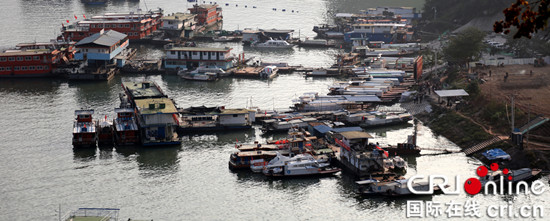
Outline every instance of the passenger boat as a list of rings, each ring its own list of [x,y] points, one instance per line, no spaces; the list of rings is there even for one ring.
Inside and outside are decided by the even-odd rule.
[[[303,128],[307,127],[309,122],[314,122],[318,120],[315,118],[299,118],[297,119],[273,119],[265,120],[261,129],[263,133],[278,131],[287,131],[292,128],[295,127],[299,128]]]
[[[44,77],[53,75],[56,68],[64,62],[66,62],[73,57],[74,51],[74,43],[61,42],[53,41],[55,42],[39,43],[23,43],[19,44],[13,49],[6,50],[0,53],[0,77]]]
[[[92,147],[95,148],[97,139],[96,126],[95,122],[91,119],[94,112],[93,110],[76,110],[75,112],[76,118],[74,122],[72,143],[74,148],[88,148]]]
[[[284,156],[277,152],[277,156],[268,163],[262,171],[264,175],[272,177],[299,176],[329,175],[341,171],[341,168],[331,167],[329,163],[325,162],[321,162],[315,159],[312,155],[308,154],[299,154],[293,157]]]
[[[255,43],[251,45],[252,47],[261,48],[273,48],[286,49],[294,47],[292,46],[294,45],[290,44],[284,40],[274,40],[272,39],[262,43]]]
[[[115,142],[117,146],[136,145],[140,143],[139,130],[135,116],[134,109],[130,108],[116,108],[115,112],[117,115],[114,122],[114,127],[115,133],[114,131]]]
[[[408,179],[387,180],[380,181],[372,178],[367,180],[355,181],[359,186],[360,184],[359,191],[362,195],[374,195],[397,196],[401,196],[412,195],[413,193],[408,189],[407,185]],[[430,183],[425,181],[423,182],[413,182],[412,185],[413,189],[417,191],[428,191],[430,188]],[[434,193],[440,192],[441,190],[438,185],[433,186]]]
[[[191,72],[201,73],[205,73],[209,72],[212,73],[216,73],[218,77],[224,77],[229,75],[230,73],[225,72],[223,69],[217,66],[213,65],[203,65],[205,66],[200,66],[196,69]]]
[[[103,146],[110,146],[112,147],[114,140],[113,122],[107,120],[107,116],[105,116],[105,119],[97,122],[96,124],[98,127],[97,133],[98,141],[98,146],[102,147]]]
[[[359,126],[364,127],[369,127],[384,126],[396,124],[405,123],[412,119],[412,115],[408,113],[397,113],[379,112],[375,112],[369,116],[365,116],[363,120],[359,125]]]

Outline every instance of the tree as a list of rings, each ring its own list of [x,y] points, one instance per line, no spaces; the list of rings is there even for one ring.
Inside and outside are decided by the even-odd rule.
[[[461,32],[456,36],[451,38],[449,42],[443,49],[443,56],[445,60],[451,64],[466,65],[470,62],[479,59],[481,55],[482,50],[484,49],[484,45],[482,41],[486,35],[477,28],[471,27],[466,29]]]
[[[494,31],[497,33],[502,33],[507,34],[511,32],[510,28],[515,27],[517,30],[513,37],[518,38],[524,37],[531,38],[533,33],[535,33],[540,30],[544,30],[548,24],[548,20],[550,16],[549,6],[550,0],[538,0],[530,3],[526,0],[518,0],[509,7],[503,10],[505,16],[505,20],[496,21],[493,26]]]

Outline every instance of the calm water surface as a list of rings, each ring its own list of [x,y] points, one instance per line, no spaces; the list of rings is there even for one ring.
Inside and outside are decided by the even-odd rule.
[[[337,79],[306,79],[299,74],[281,75],[272,81],[226,79],[213,83],[183,81],[176,76],[144,75],[118,76],[110,82],[75,83],[58,80],[30,79],[0,79],[0,140],[0,212],[6,220],[56,220],[59,204],[64,211],[81,207],[112,207],[121,209],[120,218],[152,218],[156,220],[250,220],[254,219],[279,220],[330,219],[334,220],[401,219],[405,217],[406,199],[364,198],[355,193],[354,180],[345,174],[320,179],[270,180],[256,174],[229,171],[227,164],[235,140],[249,143],[270,138],[261,136],[258,129],[230,132],[183,136],[183,145],[176,147],[151,149],[133,148],[110,150],[72,151],[71,136],[74,109],[95,108],[97,118],[107,115],[114,117],[113,110],[119,104],[118,95],[122,90],[120,86],[121,81],[154,80],[181,107],[204,105],[224,105],[228,107],[245,107],[250,99],[254,106],[266,109],[284,109],[292,104],[292,99],[306,92],[326,93],[330,84]],[[331,13],[357,10],[378,5],[421,7],[423,1],[363,1],[359,0],[321,1],[313,0],[243,1],[218,1],[231,3],[229,7],[224,6],[224,26],[227,30],[250,28],[291,28],[297,30],[304,36],[314,36],[311,26],[325,22]],[[4,31],[0,33],[0,46],[12,46],[19,42],[48,40],[57,34],[62,22],[84,14],[90,16],[108,12],[127,11],[139,7],[137,2],[112,0],[105,6],[84,6],[80,1],[62,0],[7,0],[0,2],[1,25]],[[424,174],[460,175],[464,178],[473,177],[478,162],[461,154],[407,158],[410,168],[407,175]],[[214,46],[231,46],[235,54],[241,52],[267,62],[287,62],[294,65],[315,66],[330,66],[338,50],[295,49],[290,51],[260,51],[243,48],[237,43],[228,45],[210,44]],[[463,202],[472,198],[478,200],[483,208],[491,204],[512,201],[516,203],[548,205],[549,193],[542,196],[481,196],[469,197],[465,195],[424,197],[418,199],[439,201],[445,203],[454,200]],[[414,128],[410,124],[383,129],[368,130],[377,142],[393,144],[404,141]],[[433,134],[429,128],[419,126],[419,146],[459,148],[446,139]],[[147,0],[147,8],[161,7],[168,12],[182,11],[187,5],[186,1]],[[162,56],[160,49],[144,46],[139,48],[144,57],[154,58]],[[146,8],[143,0],[140,7]],[[293,14],[289,10],[300,11]]]

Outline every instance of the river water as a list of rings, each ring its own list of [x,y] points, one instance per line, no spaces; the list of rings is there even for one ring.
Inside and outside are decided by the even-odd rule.
[[[444,195],[399,199],[379,197],[365,198],[358,195],[352,178],[346,174],[323,178],[307,178],[291,180],[269,180],[260,175],[243,172],[232,173],[226,166],[235,141],[250,143],[271,138],[261,136],[258,129],[183,136],[183,145],[178,147],[146,149],[134,148],[107,150],[73,151],[71,144],[72,121],[75,109],[92,108],[96,110],[96,118],[105,116],[114,117],[113,110],[119,104],[118,95],[122,91],[121,82],[146,79],[156,81],[180,107],[203,105],[224,105],[228,107],[245,107],[251,99],[253,105],[265,109],[284,109],[292,104],[292,99],[306,92],[328,93],[328,86],[337,79],[306,79],[299,74],[280,75],[272,81],[236,79],[223,79],[214,83],[184,81],[175,76],[155,75],[119,75],[109,82],[69,82],[62,80],[38,79],[0,79],[0,140],[0,212],[5,220],[56,220],[58,206],[63,212],[80,207],[102,207],[121,208],[120,218],[150,218],[156,220],[317,220],[324,219],[334,220],[403,219],[406,214],[406,202],[411,199],[449,203],[453,200],[463,203],[467,200],[476,200],[481,206],[483,218],[488,219],[484,210],[491,205],[506,205],[509,201],[517,205],[549,205],[550,196],[546,192],[541,196],[527,195],[509,196],[495,195],[485,196],[480,194],[471,197],[462,192],[458,195]],[[4,31],[0,33],[0,46],[7,47],[26,41],[46,41],[55,35],[62,22],[83,15],[90,16],[108,12],[127,11],[141,6],[150,8],[161,7],[169,13],[183,10],[187,5],[186,1],[158,0],[136,2],[111,0],[106,6],[84,6],[80,1],[62,0],[8,0],[0,2],[1,22]],[[347,0],[325,1],[315,0],[295,1],[239,0],[219,2],[224,5],[224,28],[229,30],[249,28],[291,28],[300,31],[302,36],[314,36],[311,26],[326,22],[326,17],[335,12],[353,11],[378,5],[422,7],[422,0],[395,1],[375,1]],[[454,154],[407,158],[410,167],[406,176],[440,174],[449,176],[460,175],[463,183],[466,178],[475,176],[478,161],[458,153]],[[338,50],[300,49],[268,52],[245,49],[245,54],[270,62],[285,62],[307,66],[330,66]],[[391,144],[404,141],[413,131],[413,125],[407,125],[367,131],[375,137],[373,141]],[[443,137],[433,134],[429,128],[420,125],[418,144],[423,147],[459,149]],[[143,46],[140,51],[147,57],[159,57],[163,54],[159,49]],[[229,45],[235,54],[242,52],[243,48],[237,43]]]

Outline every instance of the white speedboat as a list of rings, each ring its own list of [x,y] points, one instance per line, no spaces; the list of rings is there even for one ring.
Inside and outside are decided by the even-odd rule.
[[[325,162],[321,162],[315,159],[312,155],[308,154],[299,154],[293,157],[284,156],[277,152],[277,156],[268,163],[265,167],[262,172],[267,176],[275,177],[296,176],[326,175],[334,174],[342,170],[339,168],[330,167],[330,163]]]
[[[414,194],[408,189],[407,185],[408,179],[401,179],[390,181],[381,181],[374,179],[368,179],[366,180],[356,181],[356,183],[360,185],[359,192],[364,195],[376,195],[399,196],[409,195]],[[428,191],[430,186],[429,182],[412,182],[412,188],[417,191]],[[434,191],[440,191],[440,188],[438,186],[434,186]]]
[[[256,43],[251,45],[252,47],[263,48],[291,48],[294,46],[283,40],[268,40],[268,41],[261,43]]]
[[[187,80],[204,81],[214,81],[218,80],[218,75],[215,73],[209,72],[203,73],[192,72],[188,73],[178,73],[178,75],[182,78]]]

